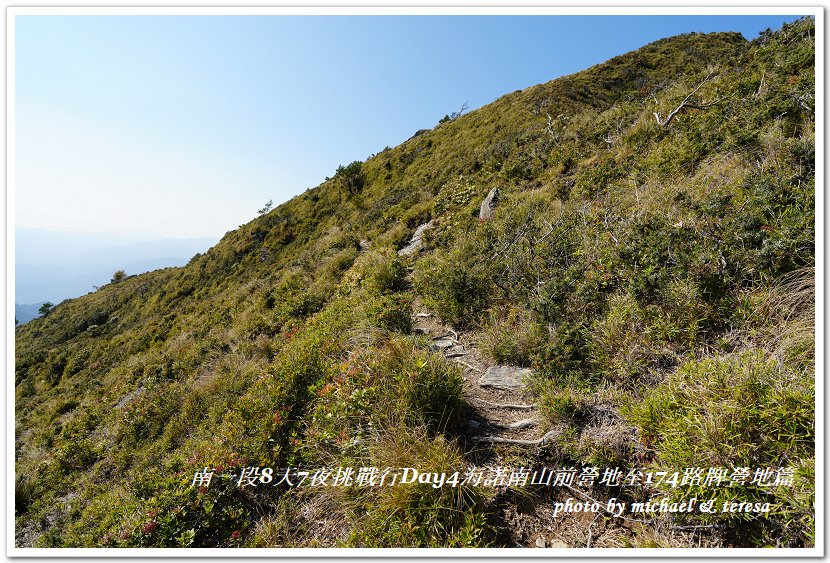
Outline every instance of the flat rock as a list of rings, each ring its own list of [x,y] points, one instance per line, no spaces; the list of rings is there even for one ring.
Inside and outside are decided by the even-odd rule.
[[[525,379],[532,375],[532,370],[528,368],[523,368],[502,365],[490,367],[479,380],[478,384],[482,387],[488,387],[505,390],[517,390],[525,387]]]
[[[571,548],[568,544],[563,541],[559,539],[551,539],[550,542],[550,547],[553,548]]]
[[[455,342],[449,339],[436,339],[430,345],[431,350],[445,350],[453,347]]]
[[[544,538],[540,536],[536,540],[535,544],[537,548],[545,548],[546,546],[546,542]]]

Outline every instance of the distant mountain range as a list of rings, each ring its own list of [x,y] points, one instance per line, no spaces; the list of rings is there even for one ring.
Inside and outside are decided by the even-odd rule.
[[[16,324],[23,324],[39,316],[39,310],[43,303],[21,304],[15,303],[15,314]]]
[[[197,253],[206,251],[217,242],[218,238],[207,237],[183,239],[165,239],[147,233],[94,235],[79,233],[33,229],[15,229],[15,315],[20,324],[38,316],[38,310],[45,301],[55,303],[86,294],[109,282],[115,270],[124,270],[129,276],[157,269],[184,265]]]

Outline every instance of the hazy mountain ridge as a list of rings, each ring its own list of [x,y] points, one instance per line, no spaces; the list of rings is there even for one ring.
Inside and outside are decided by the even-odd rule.
[[[57,303],[65,299],[77,297],[93,291],[95,286],[102,286],[109,282],[114,272],[120,269],[132,275],[155,269],[185,265],[195,254],[206,251],[217,242],[216,238],[206,237],[187,239],[158,238],[154,240],[133,240],[137,238],[150,236],[145,234],[125,235],[119,240],[119,235],[86,235],[74,233],[19,229],[16,232],[15,275],[15,299],[17,303],[50,302]]]
[[[814,374],[811,311],[814,247],[814,22],[806,19],[748,43],[737,34],[694,34],[665,39],[576,74],[516,92],[359,163],[341,167],[330,180],[230,233],[186,266],[134,276],[60,306],[16,331],[16,538],[21,546],[483,546],[532,545],[542,521],[507,520],[522,505],[550,506],[549,491],[525,496],[466,487],[462,491],[417,485],[402,489],[239,489],[227,473],[245,466],[407,466],[439,471],[475,464],[624,467],[787,466],[794,468],[794,488],[735,487],[714,492],[718,500],[770,501],[783,508],[767,519],[748,520],[734,514],[659,517],[659,523],[614,530],[604,519],[594,546],[811,545],[813,541]],[[535,375],[528,399],[538,405],[540,430],[556,432],[551,444],[536,449],[470,443],[462,366],[432,351],[429,339],[412,331],[414,307],[427,309],[474,340],[490,362],[528,367]],[[702,493],[688,488],[615,491],[629,500]],[[226,469],[205,492],[190,487],[194,470],[206,467]],[[494,187],[501,193],[491,220],[479,220],[479,204]],[[421,251],[408,258],[396,253],[427,222]],[[576,546],[581,523],[572,521],[573,535],[556,539]],[[705,534],[680,530],[682,525],[706,525]]]
[[[43,301],[38,303],[25,304],[15,303],[15,324],[23,324],[39,316],[40,314],[39,310],[44,303]]]

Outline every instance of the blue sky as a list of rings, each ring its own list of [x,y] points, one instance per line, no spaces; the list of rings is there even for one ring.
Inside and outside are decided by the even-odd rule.
[[[218,236],[252,219],[266,201],[282,202],[323,181],[338,165],[364,159],[388,145],[394,146],[468,102],[473,110],[504,94],[580,70],[663,37],[689,32],[738,31],[750,40],[767,27],[775,29],[794,16],[98,16],[15,16],[16,226],[95,233],[142,231],[170,237]]]

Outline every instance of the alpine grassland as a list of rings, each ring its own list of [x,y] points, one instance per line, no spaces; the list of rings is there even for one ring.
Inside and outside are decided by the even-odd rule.
[[[581,489],[589,497],[637,502],[714,498],[718,507],[730,502],[770,503],[769,512],[665,513],[619,527],[614,546],[813,547],[815,540],[815,22],[807,17],[748,41],[736,33],[691,34],[667,38],[574,74],[509,94],[479,109],[450,118],[362,162],[345,163],[325,182],[253,218],[184,266],[120,278],[90,294],[59,303],[42,316],[15,329],[15,538],[19,547],[514,547],[507,531],[526,520],[504,518],[506,502],[519,502],[524,514],[541,514],[549,496],[466,485],[436,487],[422,482],[386,487],[239,486],[238,475],[246,467],[272,468],[274,481],[285,468],[414,468],[426,472],[463,472],[482,459],[484,446],[465,438],[467,403],[461,365],[436,351],[412,323],[421,310],[474,338],[484,358],[532,370],[531,392],[551,441],[537,447],[494,446],[498,459],[529,467],[615,467],[655,473],[714,468],[786,468],[791,482],[747,478],[743,484],[708,488],[698,479],[611,490],[598,485]],[[491,218],[479,219],[481,202],[494,187],[500,194]],[[418,251],[400,253],[420,227]],[[193,476],[207,468],[215,471],[209,485]]]

